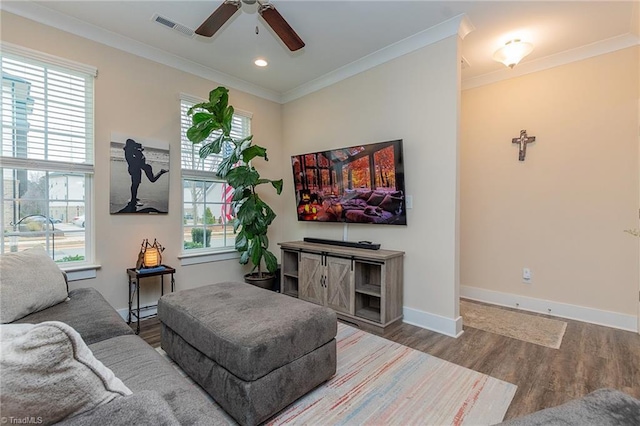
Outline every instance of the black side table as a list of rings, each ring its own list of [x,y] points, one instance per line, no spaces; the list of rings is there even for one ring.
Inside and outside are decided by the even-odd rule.
[[[132,317],[136,317],[137,321],[136,334],[139,334],[140,328],[140,319],[150,318],[157,314],[151,314],[144,316],[140,316],[140,311],[151,309],[158,306],[157,304],[140,307],[140,279],[158,276],[161,276],[161,296],[164,295],[164,276],[171,274],[171,292],[173,292],[175,287],[175,281],[174,277],[175,269],[166,265],[161,265],[164,269],[145,272],[144,269],[140,270],[136,270],[135,268],[127,268],[129,295],[129,310],[127,323],[131,324]],[[137,295],[137,305],[135,309],[133,309],[133,298]]]

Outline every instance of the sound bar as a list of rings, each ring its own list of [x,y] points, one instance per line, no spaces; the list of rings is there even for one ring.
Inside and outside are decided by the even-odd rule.
[[[375,244],[368,241],[364,241],[354,242],[335,240],[317,238],[305,237],[303,239],[305,242],[321,244],[333,245],[347,247],[367,249],[372,250],[376,250],[380,249],[380,244]]]

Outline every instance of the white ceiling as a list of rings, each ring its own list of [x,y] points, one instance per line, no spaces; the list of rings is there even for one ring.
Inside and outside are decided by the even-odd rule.
[[[462,69],[463,86],[472,87],[516,75],[638,44],[638,1],[394,1],[353,1],[273,0],[273,4],[306,43],[306,47],[295,53],[289,52],[258,15],[256,5],[243,4],[242,9],[213,38],[189,37],[154,22],[151,17],[157,14],[194,30],[220,5],[222,1],[3,1],[0,8],[197,74],[214,78],[217,82],[281,102],[293,99],[340,78],[362,70],[363,62],[375,63],[434,40],[447,25],[457,28],[461,18],[471,32],[462,41],[462,55],[469,64]],[[512,71],[492,60],[493,52],[506,41],[515,37],[534,43],[534,51]],[[259,55],[270,61],[268,68],[258,68],[251,63]]]

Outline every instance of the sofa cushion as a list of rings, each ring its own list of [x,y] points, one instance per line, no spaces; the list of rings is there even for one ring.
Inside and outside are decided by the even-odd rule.
[[[0,365],[2,372],[2,379],[0,391],[0,403],[3,417],[12,417],[16,418],[33,417],[42,419],[42,424],[51,424],[66,418],[86,412],[119,397],[131,394],[130,390],[107,368],[95,358],[78,333],[66,324],[54,321],[37,324],[12,324],[0,326],[0,340],[2,344],[2,351],[0,355]]]
[[[337,318],[334,310],[239,282],[223,282],[211,285],[164,295],[159,301],[158,312],[160,321],[205,355],[244,381],[253,381],[313,351],[334,339],[337,331]]]
[[[66,282],[61,270],[42,247],[36,247],[19,252],[0,255],[0,313],[0,323],[4,324],[12,322],[25,316],[42,310],[65,301],[68,295]]]
[[[132,425],[141,426],[179,426],[180,424],[174,415],[168,404],[157,391],[141,391],[126,397],[118,398],[111,402],[100,406],[86,413],[66,419],[58,423],[59,426],[104,426],[108,418],[108,426],[128,426]]]
[[[44,310],[19,319],[16,323],[37,323],[47,321],[60,321],[68,324],[81,335],[85,343],[89,345],[99,341],[122,335],[135,334],[131,328],[95,288],[80,288],[69,291],[69,300]]]
[[[152,390],[158,392],[171,408],[175,416],[182,425],[208,425],[233,424],[229,416],[213,404],[211,400],[206,397],[201,389],[182,376],[172,364],[138,336],[134,335],[116,337],[93,344],[90,348],[96,357],[115,373],[135,394],[141,391]]]

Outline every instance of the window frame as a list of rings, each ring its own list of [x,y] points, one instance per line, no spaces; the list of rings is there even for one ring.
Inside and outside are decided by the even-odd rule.
[[[182,190],[181,199],[181,237],[184,242],[184,234],[186,226],[184,222],[185,212],[185,181],[201,181],[213,183],[226,183],[224,179],[218,178],[214,170],[204,170],[200,169],[186,168],[183,156],[183,144],[192,144],[186,137],[186,131],[189,126],[190,118],[184,116],[184,111],[191,106],[207,101],[187,94],[180,93],[181,139],[181,186]],[[185,249],[183,241],[180,255],[178,257],[181,261],[181,266],[203,263],[233,259],[239,259],[239,254],[235,249],[235,235],[232,240],[222,247],[207,247],[195,249]],[[251,135],[252,113],[245,111],[236,109],[234,112],[234,118],[238,117],[242,120],[247,120],[241,124],[245,133],[241,132],[239,137]]]
[[[1,42],[1,56],[22,63],[26,66],[40,67],[47,70],[45,73],[44,88],[50,83],[49,71],[75,76],[84,80],[85,86],[83,101],[84,116],[82,122],[85,129],[81,144],[84,154],[81,162],[65,161],[28,157],[0,156],[0,171],[3,183],[0,189],[0,195],[3,205],[1,214],[4,218],[4,204],[7,200],[4,196],[4,169],[44,173],[46,185],[44,198],[38,201],[46,203],[47,217],[51,214],[52,203],[58,201],[50,196],[51,173],[59,173],[65,175],[78,175],[84,177],[84,211],[87,225],[84,230],[84,260],[80,261],[56,262],[60,268],[69,272],[69,280],[91,278],[95,277],[95,270],[100,266],[95,264],[94,223],[92,216],[94,200],[93,195],[95,156],[95,81],[97,68],[9,43]],[[42,115],[45,124],[38,126],[44,142],[42,146],[47,147],[49,138],[56,133],[54,129],[55,124],[49,122],[52,113],[47,106]],[[2,233],[0,251],[4,251],[6,236]],[[69,126],[77,121],[65,121],[58,123]],[[45,100],[51,95],[48,90],[42,95]],[[50,240],[49,231],[45,231],[45,241]],[[52,155],[55,159],[55,153],[47,152],[47,156]]]

